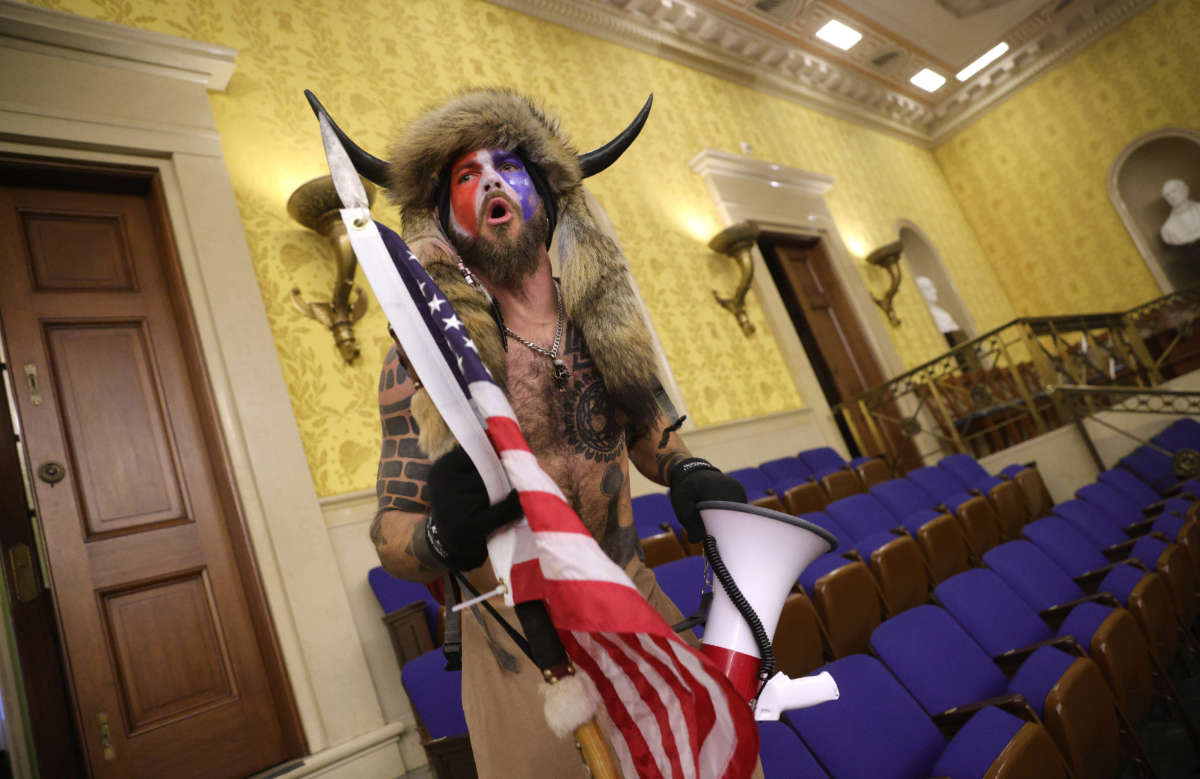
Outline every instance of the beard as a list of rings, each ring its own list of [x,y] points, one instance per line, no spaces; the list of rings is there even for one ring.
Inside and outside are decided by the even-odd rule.
[[[513,287],[536,270],[541,248],[545,243],[549,228],[544,207],[540,203],[532,217],[527,222],[514,220],[497,229],[493,228],[494,237],[484,237],[481,217],[480,231],[474,238],[468,238],[452,234],[451,239],[465,265],[499,286]],[[519,206],[510,202],[516,214],[520,213]]]

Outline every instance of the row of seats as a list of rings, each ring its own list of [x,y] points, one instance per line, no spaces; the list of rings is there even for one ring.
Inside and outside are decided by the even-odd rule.
[[[1112,776],[1120,756],[1144,762],[1135,732],[1158,698],[1195,734],[1164,671],[1182,652],[1195,646],[1197,521],[1195,500],[1200,484],[1177,485],[1162,472],[1163,454],[1152,447],[1149,455],[1134,453],[1067,502],[1053,505],[1035,468],[1014,467],[992,477],[969,456],[954,456],[896,479],[868,479],[830,449],[820,453],[827,469],[819,474],[801,455],[737,472],[755,501],[784,505],[795,486],[816,486],[825,494],[824,511],[797,512],[836,535],[840,547],[808,567],[785,605],[774,641],[779,669],[795,678],[825,667],[839,680],[841,700],[809,710],[790,712],[778,723],[760,723],[763,767],[770,776],[869,776],[984,775],[1003,751],[999,776]],[[699,613],[705,564],[684,541],[665,494],[635,498],[635,522],[661,585],[685,615]],[[457,673],[443,671],[440,649],[405,663],[402,675],[420,722],[434,743],[465,735]],[[1200,445],[1200,425],[1188,420],[1155,436],[1155,447]],[[653,560],[653,537],[675,544],[669,561]],[[426,616],[431,632],[436,630],[436,603],[420,585]],[[859,486],[837,498],[828,485],[846,483],[849,474]],[[1130,464],[1158,468],[1152,487]],[[755,471],[768,477],[755,495]],[[808,468],[800,483],[794,459]],[[998,705],[970,706],[989,697]]]
[[[796,515],[822,510],[829,502],[851,495],[862,493],[872,486],[891,478],[891,469],[883,460],[872,457],[862,457],[847,461],[832,448],[823,447],[801,451],[795,456],[774,459],[755,466],[738,469],[728,472],[746,488],[747,500],[756,505]],[[700,554],[699,546],[687,543],[665,493],[654,493],[633,498],[634,521],[644,551],[646,564],[651,567],[692,554]]]
[[[827,506],[825,511],[803,516],[839,536],[840,549],[815,561],[802,576],[781,617],[774,644],[780,669],[795,677],[825,666],[842,683],[839,673],[890,673],[902,692],[913,697],[924,717],[890,715],[912,727],[964,717],[982,699],[1046,728],[1035,735],[1025,728],[1021,750],[1049,761],[1020,775],[1063,775],[1053,756],[1059,753],[1074,776],[1114,777],[1121,757],[1147,765],[1135,732],[1157,699],[1181,721],[1199,751],[1200,740],[1165,671],[1184,650],[1195,651],[1197,496],[1200,484],[1176,483],[1159,470],[1158,491],[1137,477],[1125,461],[1063,503],[1050,507],[1043,489],[1021,490],[1025,514],[1006,527],[992,494],[999,481],[1040,480],[1034,469],[1014,468],[994,479],[969,458],[955,457]],[[916,748],[889,737],[900,725],[872,710],[876,698],[856,704],[844,688],[839,702],[789,714],[763,731],[763,762],[769,776],[961,775],[938,762],[943,754],[932,746]],[[687,614],[698,604],[701,575],[697,563],[684,560],[655,569],[661,584]],[[1001,749],[1015,750],[1016,730],[1000,727],[997,713],[986,714],[994,732],[977,723],[969,733],[994,747],[965,750],[978,760],[969,775],[984,775]],[[1162,448],[1200,445],[1200,425],[1188,419],[1172,425],[1151,443]],[[856,734],[851,750],[821,724]],[[816,758],[817,768],[796,774],[785,767]],[[950,491],[955,476],[970,499]],[[1056,748],[1045,754],[1046,735]],[[924,767],[910,772],[908,759]],[[899,711],[910,703],[888,703]]]

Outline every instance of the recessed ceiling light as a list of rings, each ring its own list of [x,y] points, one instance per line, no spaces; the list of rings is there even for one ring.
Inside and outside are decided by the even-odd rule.
[[[817,37],[842,50],[849,50],[863,38],[862,33],[836,20],[830,20],[815,33]]]
[[[947,79],[929,68],[925,68],[913,76],[909,81],[914,85],[928,92],[934,92],[942,86]]]
[[[1007,52],[1010,46],[1005,42],[1001,42],[984,54],[961,71],[956,74],[957,81],[966,81]]]

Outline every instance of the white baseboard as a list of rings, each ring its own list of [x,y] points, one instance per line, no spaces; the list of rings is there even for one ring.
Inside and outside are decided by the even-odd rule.
[[[303,777],[319,777],[323,779],[392,779],[396,777],[409,775],[401,753],[399,739],[409,729],[402,723],[388,723],[381,728],[301,759],[290,765],[269,770],[250,779],[299,779]]]

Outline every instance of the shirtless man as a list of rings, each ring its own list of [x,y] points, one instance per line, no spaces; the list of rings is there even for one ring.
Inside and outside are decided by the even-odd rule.
[[[457,150],[441,168],[437,212],[441,227],[433,241],[446,237],[468,282],[480,285],[496,303],[507,339],[501,367],[511,404],[533,453],[606,553],[627,572],[639,590],[671,625],[683,617],[658,588],[652,573],[642,563],[632,515],[628,470],[630,461],[647,477],[671,488],[671,501],[690,537],[698,541],[703,532],[695,504],[702,500],[746,500],[742,486],[703,460],[691,456],[664,413],[637,415],[616,401],[608,387],[621,379],[604,375],[585,338],[586,328],[567,316],[563,300],[571,291],[552,276],[548,247],[553,215],[564,213],[550,198],[571,196],[571,190],[544,183],[549,176],[515,149],[491,145]],[[489,507],[481,479],[459,447],[431,462],[422,451],[412,405],[416,384],[394,346],[385,359],[379,393],[383,440],[377,486],[379,508],[370,532],[383,566],[396,577],[429,582],[452,568],[464,571],[479,592],[497,584],[486,558],[486,535],[518,516],[515,496]],[[536,690],[542,682],[537,670],[477,607],[463,613],[463,699],[479,776],[584,776],[574,744],[555,738],[544,722]],[[404,229],[413,246],[425,239],[410,223]],[[514,624],[512,609],[499,609]]]

